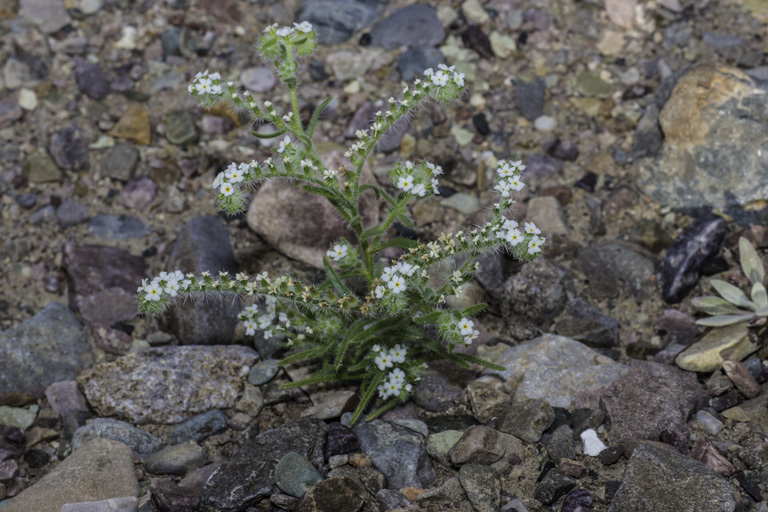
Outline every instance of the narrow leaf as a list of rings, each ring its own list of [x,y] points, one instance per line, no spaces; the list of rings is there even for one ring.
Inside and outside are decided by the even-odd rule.
[[[353,292],[343,283],[339,275],[330,263],[327,257],[323,257],[323,265],[329,280],[340,295],[345,296],[354,296]]]
[[[332,97],[329,97],[321,103],[314,111],[311,117],[310,122],[307,129],[307,133],[310,138],[313,134],[314,130],[319,119],[320,114],[328,104],[332,101]]]
[[[288,131],[287,129],[283,129],[275,132],[270,133],[266,133],[252,132],[252,135],[258,138],[263,139],[267,139],[279,137]]]
[[[280,366],[284,366],[292,364],[296,362],[308,359],[313,359],[321,357],[326,354],[329,350],[331,346],[321,346],[297,353],[283,359],[279,363]]]
[[[754,283],[751,292],[751,297],[754,302],[759,308],[763,308],[768,307],[768,293],[765,287],[760,281]]]
[[[360,238],[364,239],[381,234],[386,232],[386,228],[382,226],[373,226],[363,231]]]
[[[372,413],[366,417],[366,421],[370,421],[374,419],[382,414],[395,407],[398,403],[398,398],[392,398],[383,405],[377,409]]]
[[[487,308],[487,303],[480,303],[479,304],[469,307],[465,309],[461,312],[461,316],[464,317],[470,316],[480,312]]]
[[[361,400],[353,414],[352,418],[350,420],[350,426],[357,422],[360,417],[377,390],[377,388],[384,376],[384,373],[378,373],[366,385],[362,394]]]
[[[337,371],[340,368],[349,346],[359,333],[363,331],[365,326],[370,322],[370,319],[364,317],[357,320],[348,327],[342,340],[337,346],[334,366]]]
[[[732,325],[742,322],[746,322],[755,316],[750,314],[748,315],[727,315],[704,318],[696,321],[697,326],[698,325],[716,327],[720,327]]]
[[[413,321],[418,324],[428,324],[433,323],[440,319],[444,313],[441,311],[435,311],[424,315],[413,318]]]
[[[736,314],[743,313],[743,310],[741,310],[729,302],[719,297],[711,296],[706,296],[704,297],[698,297],[691,300],[692,305],[697,309],[711,315]]]
[[[373,190],[377,199],[381,199],[381,192],[379,188],[375,186],[365,184],[367,185],[361,185],[360,187],[360,191],[361,193],[366,190]]]
[[[455,355],[466,361],[474,363],[494,370],[501,371],[505,371],[508,369],[505,367],[494,364],[479,357],[467,354],[459,353],[455,353]]]
[[[739,249],[741,266],[745,276],[748,277],[753,284],[758,282],[762,283],[765,275],[765,271],[764,266],[757,252],[752,244],[746,239],[742,237],[739,240]]]
[[[725,281],[717,279],[711,279],[710,282],[712,285],[721,296],[730,303],[745,307],[753,310],[757,309],[754,303],[748,299],[744,292],[737,287]]]
[[[371,252],[376,252],[386,248],[393,247],[408,249],[416,247],[421,244],[418,241],[409,239],[401,238],[393,238],[383,242],[376,246]]]

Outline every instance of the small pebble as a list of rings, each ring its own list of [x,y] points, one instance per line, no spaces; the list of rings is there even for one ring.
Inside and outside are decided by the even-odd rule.
[[[543,115],[536,118],[534,122],[534,126],[536,130],[544,132],[548,132],[552,131],[557,127],[557,123],[555,119],[550,116]]]
[[[702,425],[704,429],[708,434],[715,435],[721,431],[724,427],[724,424],[711,414],[708,411],[701,410],[696,413],[695,417]]]
[[[593,429],[586,429],[580,436],[584,443],[583,450],[584,454],[590,456],[597,456],[608,447],[599,439],[595,430]]]

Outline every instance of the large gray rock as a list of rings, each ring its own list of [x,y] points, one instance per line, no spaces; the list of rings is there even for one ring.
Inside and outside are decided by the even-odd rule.
[[[654,158],[639,162],[639,183],[646,194],[659,203],[687,211],[709,206],[724,211],[739,221],[768,219],[768,208],[753,207],[768,196],[768,160],[764,157],[768,148],[768,86],[754,81],[740,70],[723,66],[700,66],[691,69],[681,76],[660,113],[659,120],[664,139],[663,150]]]
[[[201,510],[205,512],[234,512],[244,510],[246,506],[268,496],[276,491],[275,480],[275,469],[279,461],[289,452],[294,452],[306,458],[318,468],[322,468],[325,439],[328,427],[325,423],[318,419],[303,418],[262,433],[245,443],[234,459],[224,463],[209,477],[201,494]]]
[[[59,512],[65,504],[105,500],[112,498],[137,497],[139,493],[139,486],[130,449],[121,443],[105,439],[97,439],[82,446],[32,486],[22,492],[2,508],[3,512]]]
[[[655,512],[732,512],[737,508],[731,487],[725,479],[702,463],[674,451],[650,445],[641,445],[634,452],[629,462],[620,487],[607,512],[645,512],[651,510]]]
[[[580,251],[573,263],[573,268],[583,273],[589,279],[589,294],[596,299],[617,298],[622,291],[631,296],[649,296],[655,292],[656,286],[652,280],[655,273],[656,262],[653,255],[639,246],[618,240],[597,244],[588,245]]]
[[[613,444],[624,444],[630,451],[639,440],[658,441],[662,431],[667,430],[688,435],[687,422],[691,415],[706,404],[708,396],[703,387],[698,382],[694,373],[685,372],[675,367],[658,363],[636,360],[631,360],[628,373],[613,382],[603,395],[600,401],[601,408],[605,411],[610,421],[610,438]]]
[[[244,379],[259,356],[252,349],[242,346],[169,346],[158,348],[153,348],[121,357],[113,362],[100,364],[84,372],[77,379],[90,403],[100,416],[119,416],[135,423],[178,423],[196,414],[211,410],[228,408],[233,406],[242,390]]]
[[[416,420],[397,420],[393,422],[374,420],[370,422],[361,421],[351,428],[359,439],[362,451],[370,456],[374,467],[380,471],[387,477],[389,489],[399,489],[409,486],[419,488],[428,488],[436,476],[426,449],[425,436],[410,427],[422,427],[426,432],[426,425]],[[342,418],[343,423],[348,419],[349,414]]]
[[[538,338],[524,342],[505,351],[494,363],[506,367],[506,371],[486,370],[486,373],[499,375],[504,381],[506,390],[520,401],[531,399],[543,399],[553,407],[568,408],[576,395],[581,392],[607,387],[628,370],[626,366],[598,353],[575,340],[555,335],[547,334]]]
[[[79,371],[93,363],[93,355],[82,324],[67,307],[57,302],[51,302],[48,306],[27,321],[0,333],[0,394],[14,392],[30,392],[41,395],[47,387],[54,382],[74,379]]]
[[[438,18],[434,7],[423,4],[413,4],[397,10],[387,17],[375,24],[371,31],[371,44],[381,46],[389,51],[403,45],[411,47],[420,46],[436,46],[441,43],[445,36],[445,32],[441,22]]]
[[[297,21],[308,21],[312,23],[317,34],[317,40],[320,44],[331,45],[342,43],[351,38],[354,33],[366,27],[377,18],[380,5],[385,2],[378,0],[308,0]]]
[[[225,271],[234,276],[237,271],[234,256],[227,231],[221,220],[211,216],[199,216],[189,220],[181,229],[169,258],[168,269],[172,271],[177,269],[185,273],[196,273],[209,272],[216,277],[219,271]],[[174,303],[168,310],[170,325],[182,344],[191,345],[211,345],[232,343],[238,315],[242,309],[241,301],[238,297],[224,296],[218,298],[181,301]]]

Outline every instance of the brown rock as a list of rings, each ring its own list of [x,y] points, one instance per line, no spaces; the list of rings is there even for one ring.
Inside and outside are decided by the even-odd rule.
[[[126,111],[118,122],[109,133],[111,136],[132,140],[143,145],[147,145],[151,144],[151,129],[149,115],[145,108],[133,103]]]
[[[690,456],[695,459],[705,464],[718,473],[727,477],[734,473],[735,469],[728,459],[722,455],[708,439],[702,436],[696,440],[691,450]]]
[[[726,374],[736,387],[745,397],[750,399],[759,396],[761,389],[756,380],[742,363],[738,361],[727,360],[723,362],[723,368]]]

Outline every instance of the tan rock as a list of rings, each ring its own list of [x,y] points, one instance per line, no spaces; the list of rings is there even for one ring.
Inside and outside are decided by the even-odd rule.
[[[749,339],[747,328],[742,324],[738,324],[720,329],[714,329],[701,339],[680,353],[676,359],[676,364],[684,370],[700,372],[711,372],[721,368],[724,359],[731,359],[740,360],[758,349]]]
[[[133,103],[126,111],[118,122],[109,133],[111,136],[132,140],[143,145],[149,145],[151,142],[151,127],[148,113],[145,108]]]

